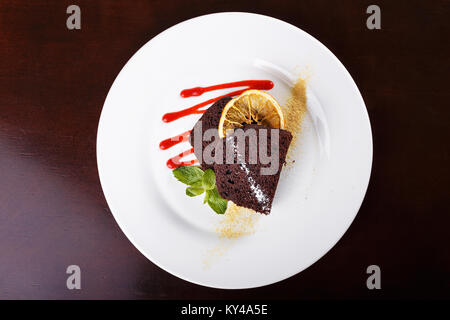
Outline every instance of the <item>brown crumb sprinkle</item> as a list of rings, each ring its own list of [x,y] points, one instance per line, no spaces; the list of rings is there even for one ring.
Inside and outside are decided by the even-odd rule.
[[[253,234],[255,231],[255,225],[261,214],[256,214],[253,210],[238,206],[229,200],[227,211],[225,213],[223,218],[220,222],[216,230],[221,238],[234,239],[241,237],[241,236]]]
[[[297,138],[301,131],[301,125],[307,111],[306,92],[306,80],[302,78],[299,78],[294,86],[291,90],[291,95],[283,109],[284,116],[285,120],[285,129],[291,132],[293,136],[291,146],[295,144]]]

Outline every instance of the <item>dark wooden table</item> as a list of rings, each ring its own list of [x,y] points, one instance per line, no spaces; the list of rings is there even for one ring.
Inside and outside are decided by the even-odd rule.
[[[450,298],[449,213],[449,80],[450,1],[332,1],[312,0],[276,1],[204,1],[117,1],[76,0],[72,1],[24,1],[2,0],[0,4],[0,299],[25,298],[148,298],[152,299],[217,298],[315,299],[320,298]],[[108,209],[98,178],[95,153],[97,124],[105,97],[117,74],[134,52],[154,36],[174,24],[199,15],[221,11],[246,11],[270,15],[296,25],[317,38],[335,53],[353,76],[365,100],[372,124],[374,144],[373,170],[367,194],[357,218],[345,235],[328,254],[302,273],[279,283],[251,290],[218,290],[194,285],[179,279],[158,268],[137,251],[120,230]],[[381,7],[382,30],[367,30],[366,25],[366,8],[373,2]],[[72,264],[80,265],[82,272],[82,290],[66,289],[66,267]],[[66,27],[66,9],[72,3],[81,7],[82,30],[69,31]],[[366,285],[366,267],[372,264],[381,266],[382,290],[367,290]]]

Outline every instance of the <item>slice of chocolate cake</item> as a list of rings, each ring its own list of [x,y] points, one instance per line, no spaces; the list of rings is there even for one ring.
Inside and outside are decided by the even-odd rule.
[[[217,101],[212,105],[208,108],[201,118],[197,121],[193,128],[189,137],[189,142],[194,148],[194,153],[197,158],[200,162],[201,168],[204,170],[211,168],[213,168],[213,164],[208,164],[204,161],[200,161],[203,159],[203,152],[206,146],[208,146],[211,142],[215,142],[213,137],[213,141],[203,141],[202,137],[203,137],[206,130],[211,129],[215,129],[217,130],[222,112],[222,111],[225,106],[232,98],[230,97],[224,97]],[[194,144],[195,139],[200,139],[197,141],[201,141],[201,148],[196,148],[195,143]],[[196,137],[196,134],[200,134],[201,131],[201,137]],[[210,154],[214,155],[214,151]],[[199,129],[201,125],[201,130]]]
[[[281,129],[274,129],[259,125],[252,124],[236,129],[234,133],[221,141],[223,149],[223,164],[215,163],[213,167],[216,175],[216,183],[219,194],[224,198],[230,200],[240,206],[252,209],[263,214],[269,214],[271,210],[280,175],[292,137],[291,132]],[[245,139],[245,145],[239,145],[239,135]],[[227,148],[232,151],[227,154]],[[266,148],[261,147],[265,143]]]

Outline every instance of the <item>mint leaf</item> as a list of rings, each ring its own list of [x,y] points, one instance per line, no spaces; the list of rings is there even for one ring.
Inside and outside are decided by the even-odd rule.
[[[186,190],[186,195],[190,196],[191,197],[197,196],[203,193],[205,189],[201,188],[187,187]]]
[[[208,190],[208,197],[207,201],[210,207],[218,214],[224,214],[227,208],[227,200],[223,199],[219,194],[216,187],[214,189],[210,190]]]
[[[182,167],[174,168],[173,173],[174,177],[184,184],[191,185],[202,179],[204,173],[203,170],[196,166],[180,166]]]
[[[206,190],[210,190],[215,188],[216,184],[216,177],[214,171],[211,169],[207,169],[204,173],[204,174],[202,178],[203,186]]]
[[[207,203],[208,199],[210,195],[210,190],[206,190],[204,199],[203,204]]]
[[[203,183],[202,179],[200,180],[199,180],[191,184],[190,186],[196,188],[202,188],[203,190]]]
[[[216,177],[214,171],[211,169],[204,171],[199,167],[195,166],[181,166],[172,171],[175,178],[185,184],[189,185],[185,191],[187,196],[192,197],[205,193],[205,195],[203,203],[207,203],[217,214],[224,214],[227,208],[227,201],[220,196],[217,190],[216,183]]]

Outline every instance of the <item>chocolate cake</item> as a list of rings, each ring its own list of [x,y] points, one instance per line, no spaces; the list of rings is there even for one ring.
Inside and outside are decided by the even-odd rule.
[[[215,141],[202,141],[205,131],[212,128],[217,130],[223,108],[233,98],[225,96],[209,107],[193,128],[189,137],[189,141],[194,148],[194,153],[198,159],[203,159],[204,148],[211,143],[222,143],[223,157],[221,163],[208,164],[204,161],[200,161],[201,168],[204,170],[212,168],[215,172],[217,189],[221,197],[231,201],[240,206],[252,209],[263,214],[269,214],[272,206],[280,175],[292,137],[291,132],[281,129],[275,129],[255,124],[246,125],[238,129],[231,135],[226,138]],[[272,133],[276,131],[279,139],[274,143],[278,144],[278,164],[272,174],[264,174],[264,168],[269,169],[272,165],[261,163],[259,154],[260,136],[261,130],[266,130],[266,139],[267,145],[266,154],[270,159],[271,153]],[[256,162],[250,162],[250,146],[252,142],[256,144],[257,153]],[[245,149],[237,148],[237,134],[245,134]],[[201,132],[202,136],[197,138],[201,141],[201,149],[196,147],[194,141],[195,135]],[[233,162],[228,164],[226,150],[231,146]],[[250,138],[249,132],[254,133],[255,137]],[[201,130],[198,129],[201,124]]]
[[[211,143],[211,141],[203,141],[202,137],[206,130],[213,128],[218,129],[220,119],[224,106],[233,98],[229,97],[224,97],[217,101],[207,109],[203,115],[197,122],[194,126],[189,137],[189,142],[194,148],[194,153],[197,159],[203,159],[202,155],[205,147]],[[202,142],[202,146],[201,150],[195,148],[194,144],[194,140],[196,131],[200,131],[195,129],[201,124],[201,132],[202,136],[197,138]],[[208,164],[201,160],[200,164],[202,169],[205,170],[210,168],[213,169],[213,164]]]
[[[285,162],[287,152],[292,139],[291,132],[281,129],[272,129],[264,126],[252,124],[244,126],[228,137],[221,140],[223,147],[223,164],[215,163],[213,167],[216,175],[216,183],[219,194],[224,198],[232,201],[237,205],[251,209],[264,214],[270,213],[282,168]],[[237,131],[242,129],[241,134],[250,133],[249,129],[253,129],[254,137],[253,144],[256,140],[257,152],[256,163],[250,161],[249,152],[252,140],[249,136],[245,136],[245,150],[237,148]],[[276,130],[278,133],[278,141],[274,142],[278,145],[278,165],[269,170],[271,163],[263,164],[260,160],[260,152],[264,152],[269,158],[271,154],[271,144]],[[267,149],[262,151],[259,149],[261,139],[260,130],[266,130],[267,136]],[[226,163],[226,151],[227,145],[233,147],[233,163]],[[270,174],[264,172],[263,167],[270,171]],[[239,155],[241,160],[237,160]]]

